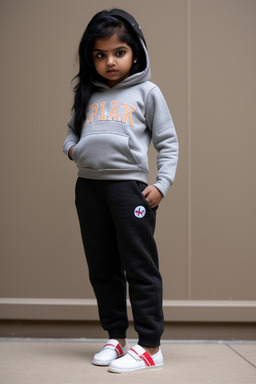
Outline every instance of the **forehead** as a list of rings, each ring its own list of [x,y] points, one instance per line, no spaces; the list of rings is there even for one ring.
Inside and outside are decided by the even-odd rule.
[[[112,36],[105,38],[101,38],[96,40],[93,49],[102,50],[114,50],[119,47],[125,47],[129,49],[130,48],[125,42],[121,41],[117,34],[115,32]]]

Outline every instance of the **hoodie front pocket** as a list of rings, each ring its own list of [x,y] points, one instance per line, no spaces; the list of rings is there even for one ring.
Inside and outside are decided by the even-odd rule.
[[[132,165],[137,167],[138,163],[129,146],[129,137],[123,134],[104,132],[94,133],[84,135],[74,149],[73,154],[73,158],[77,165],[81,167],[91,168],[97,170],[112,169],[129,169]]]

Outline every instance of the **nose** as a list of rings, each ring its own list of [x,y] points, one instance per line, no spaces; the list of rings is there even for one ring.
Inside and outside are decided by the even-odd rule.
[[[107,55],[107,59],[106,63],[108,66],[112,66],[115,65],[115,57],[114,59],[113,55],[109,55],[108,57]]]

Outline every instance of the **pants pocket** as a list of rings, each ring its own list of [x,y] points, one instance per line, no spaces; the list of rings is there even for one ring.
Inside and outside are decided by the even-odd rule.
[[[158,204],[156,207],[152,208],[150,206],[147,200],[146,201],[146,197],[142,194],[142,192],[148,185],[146,183],[138,181],[136,181],[136,183],[140,191],[145,204],[146,204],[147,208],[155,214],[156,214],[157,208],[158,210]]]

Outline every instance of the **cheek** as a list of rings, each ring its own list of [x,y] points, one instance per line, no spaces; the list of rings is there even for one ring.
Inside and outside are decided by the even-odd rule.
[[[132,56],[128,58],[130,59],[128,60],[127,61],[127,66],[130,67],[131,70],[133,63],[133,57]]]
[[[102,63],[98,62],[94,62],[94,66],[97,72],[101,72],[102,70],[102,66],[103,68]]]

